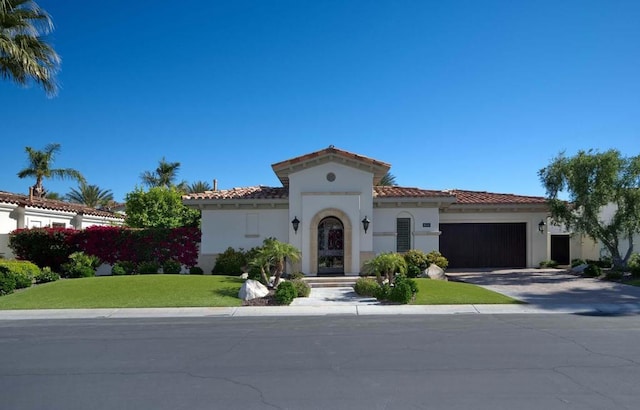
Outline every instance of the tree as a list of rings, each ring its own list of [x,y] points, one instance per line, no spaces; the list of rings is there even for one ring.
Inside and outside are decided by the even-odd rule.
[[[22,86],[26,86],[32,80],[42,86],[48,96],[56,96],[58,88],[54,77],[59,69],[60,58],[53,48],[42,37],[53,30],[53,23],[51,17],[32,0],[0,0],[0,75],[5,79],[9,79]]]
[[[55,192],[47,192],[45,196],[43,197],[46,199],[62,201],[63,199],[63,198],[59,193]]]
[[[177,189],[173,188],[153,187],[146,192],[139,188],[131,192],[126,195],[125,214],[126,212],[125,222],[129,227],[140,228],[160,227],[164,228],[187,227],[197,227],[200,220],[200,211],[188,208],[182,203],[181,194]]]
[[[561,152],[549,165],[539,171],[539,177],[546,190],[551,212],[552,219],[577,233],[581,233],[603,244],[610,253],[615,268],[625,268],[633,251],[633,235],[640,231],[640,155],[635,157],[623,157],[619,151],[611,149],[605,152],[592,151],[580,151],[573,157],[567,157]],[[604,207],[613,204],[614,211],[610,220],[601,220],[601,212]],[[629,247],[623,256],[619,249],[621,238],[628,238]],[[563,192],[569,194],[569,201],[560,200],[559,196]]]
[[[26,147],[25,150],[28,156],[28,166],[17,174],[19,178],[32,177],[36,177],[36,182],[33,187],[35,196],[43,198],[46,194],[43,184],[43,178],[57,178],[64,179],[69,178],[74,179],[80,182],[85,182],[84,178],[79,171],[70,168],[62,169],[52,169],[51,167],[54,161],[55,154],[60,151],[60,144],[55,143],[53,144],[48,144],[43,151],[36,150],[30,147]]]
[[[381,179],[377,185],[378,186],[395,186],[397,185],[395,176],[389,172],[387,172]]]
[[[186,192],[189,193],[200,193],[211,190],[212,188],[210,184],[208,182],[204,181],[196,181],[188,186]]]
[[[96,185],[90,185],[85,182],[80,182],[78,189],[72,188],[70,192],[65,197],[68,201],[85,205],[92,208],[105,207],[114,200],[111,190],[104,190]]]
[[[262,281],[264,283],[268,281],[267,272],[274,276],[273,287],[277,287],[280,281],[281,276],[285,268],[287,259],[293,262],[297,262],[300,258],[301,254],[299,250],[289,243],[281,242],[274,238],[266,238],[263,242],[263,246],[258,250],[255,256],[249,264],[260,268]]]
[[[153,171],[146,171],[141,174],[141,177],[143,184],[151,188],[156,187],[163,187],[167,188],[176,187],[175,182],[179,168],[180,168],[181,164],[180,162],[167,162],[164,156],[159,162],[158,167]],[[177,185],[185,188],[186,183],[184,181]],[[179,189],[183,191],[185,189]]]
[[[394,283],[395,273],[407,274],[407,263],[402,255],[394,252],[386,252],[378,255],[365,263],[364,268],[365,272],[375,274],[379,283],[382,284],[385,278],[389,284]]]

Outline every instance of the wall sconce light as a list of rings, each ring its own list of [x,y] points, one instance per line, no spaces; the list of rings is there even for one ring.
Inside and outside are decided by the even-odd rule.
[[[291,222],[295,233],[297,234],[297,233],[299,226],[300,222],[296,216]]]
[[[544,230],[546,225],[544,221],[545,220],[541,220],[539,224],[538,225],[538,229],[540,233],[544,233]]]
[[[366,234],[370,224],[370,221],[366,215],[365,218],[361,221],[364,229],[365,234]]]

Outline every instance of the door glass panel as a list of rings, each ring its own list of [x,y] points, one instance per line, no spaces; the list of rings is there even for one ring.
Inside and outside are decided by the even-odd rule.
[[[342,222],[338,219],[333,217],[329,217],[322,220],[318,227],[318,273],[344,273],[344,232]]]

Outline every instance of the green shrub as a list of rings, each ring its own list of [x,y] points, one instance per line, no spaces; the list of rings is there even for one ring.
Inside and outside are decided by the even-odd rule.
[[[399,284],[404,283],[408,284],[412,292],[413,293],[417,293],[418,289],[416,281],[407,277],[407,276],[400,274],[395,277],[394,281],[394,285],[398,285]]]
[[[556,261],[552,260],[544,260],[539,263],[539,268],[555,268],[559,265],[558,264]]]
[[[182,269],[182,267],[180,263],[174,260],[168,260],[163,263],[162,267],[164,275],[165,274],[180,274]]]
[[[300,280],[305,278],[306,276],[304,273],[300,272],[293,272],[295,273],[291,273],[286,276],[286,279],[293,280]]]
[[[0,266],[0,296],[9,294],[14,292],[16,285],[16,280],[15,275],[8,268],[4,266]]]
[[[381,301],[388,300],[391,289],[390,285],[385,283],[386,284],[380,285],[379,285],[375,292],[374,296],[376,299]]]
[[[392,287],[388,296],[388,300],[392,302],[404,304],[408,303],[412,300],[413,294],[410,284],[406,282],[401,282],[396,284]]]
[[[441,269],[446,270],[448,266],[448,259],[442,255],[439,251],[433,251],[429,252],[426,256],[427,256],[427,267],[431,265],[432,264],[434,264],[441,268]]]
[[[586,261],[583,259],[576,258],[571,260],[571,266],[572,268],[578,266],[586,264]]]
[[[354,286],[354,290],[359,296],[375,297],[377,291],[380,286],[377,281],[371,278],[367,278],[361,277],[356,282]]]
[[[419,275],[429,266],[428,257],[424,252],[420,250],[412,249],[405,253],[403,256],[407,265],[407,276],[413,278],[417,277]]]
[[[594,264],[589,264],[585,269],[582,274],[587,277],[599,277],[601,274],[601,269],[598,265]]]
[[[139,263],[137,267],[137,272],[140,274],[156,274],[158,273],[160,268],[160,264],[158,262],[154,261],[145,261],[140,263]]]
[[[114,264],[114,266],[118,265],[120,267],[124,270],[124,274],[129,275],[135,275],[137,272],[137,267],[135,263],[131,261],[119,261]]]
[[[50,267],[45,267],[35,276],[35,280],[37,284],[52,282],[56,281],[60,279],[60,276],[56,273],[52,271]]]
[[[111,270],[111,274],[115,276],[126,275],[127,273],[124,267],[118,262],[113,265]]]
[[[73,278],[90,277],[95,275],[96,268],[100,263],[99,259],[94,256],[88,255],[82,252],[74,252],[69,257],[69,261],[61,265],[62,272],[62,276],[68,278]]]
[[[605,258],[604,258],[597,260],[593,260],[587,259],[586,262],[588,264],[597,266],[600,268],[610,268],[612,264],[610,257],[609,259]]]
[[[289,282],[293,284],[293,285],[296,291],[297,297],[308,297],[310,293],[311,289],[310,285],[308,283],[301,279],[294,279]]]
[[[40,268],[35,264],[29,261],[11,260],[1,260],[0,265],[5,267],[15,275],[16,285],[16,289],[20,289],[30,287],[33,283],[34,277],[40,272]]]
[[[204,273],[203,269],[201,267],[197,266],[191,266],[189,270],[189,274],[194,275],[203,275]]]
[[[244,269],[248,265],[246,253],[241,249],[236,250],[229,246],[224,252],[218,255],[213,269],[211,274],[230,275],[234,275],[238,276],[242,274]]]
[[[630,257],[628,261],[628,267],[633,277],[636,278],[640,277],[640,254],[638,253],[633,253]]]
[[[607,272],[606,271],[605,278],[606,280],[617,281],[617,280],[621,280],[623,276],[623,272],[615,270],[611,270]]]
[[[297,295],[295,286],[289,281],[285,281],[280,283],[277,288],[275,292],[275,298],[278,304],[283,305],[289,305]]]
[[[613,261],[611,257],[609,256],[601,256],[599,262],[599,266],[603,268],[608,268],[612,267],[613,263]]]

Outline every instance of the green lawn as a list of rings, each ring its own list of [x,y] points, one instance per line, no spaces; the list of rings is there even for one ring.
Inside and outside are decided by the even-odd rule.
[[[133,308],[166,307],[203,307],[240,306],[242,301],[236,297],[243,281],[237,277],[188,275],[140,275],[138,276],[111,276],[61,280],[54,282],[35,286],[13,294],[0,297],[0,309],[53,309],[76,308]]]
[[[417,305],[458,304],[512,304],[521,302],[501,294],[470,284],[457,282],[434,280],[426,278],[419,278],[415,279],[419,290],[412,304]]]
[[[625,284],[640,287],[640,280],[636,279],[629,281],[623,283]]]

